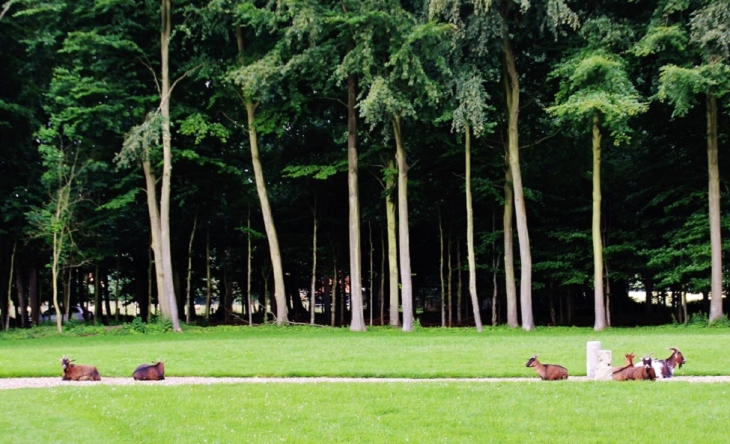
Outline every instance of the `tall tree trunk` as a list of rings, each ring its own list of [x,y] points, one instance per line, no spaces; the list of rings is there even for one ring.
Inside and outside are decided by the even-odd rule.
[[[194,299],[191,294],[191,285],[192,263],[192,249],[197,223],[197,213],[195,214],[193,226],[191,232],[188,248],[188,263],[186,281],[186,299],[185,304],[186,310],[185,323],[190,325],[194,310]]]
[[[101,312],[100,307],[101,302],[100,297],[100,291],[101,287],[100,282],[100,268],[98,263],[95,268],[94,275],[94,316],[93,323],[95,326],[100,322],[98,318]]]
[[[253,325],[252,307],[251,294],[252,272],[251,266],[252,264],[252,256],[251,233],[251,229],[250,206],[247,215],[247,274],[246,291],[246,295],[248,318],[249,325]]]
[[[403,313],[403,322],[402,331],[413,331],[414,317],[410,255],[409,241],[408,207],[407,187],[408,173],[408,166],[406,160],[406,155],[402,140],[401,123],[401,116],[396,116],[393,121],[396,144],[396,158],[398,169],[398,223],[400,262],[399,260],[400,268],[401,290]]]
[[[445,291],[444,268],[444,237],[442,223],[441,213],[439,208],[438,221],[439,219],[439,233],[440,255],[440,264],[439,273],[441,290],[440,293],[441,326],[444,327],[446,326],[446,313],[445,298],[446,294]]]
[[[520,302],[522,318],[522,329],[529,331],[535,329],[532,306],[532,264],[527,220],[519,158],[518,118],[519,112],[519,96],[520,90],[518,76],[511,44],[509,38],[509,32],[506,26],[503,30],[503,45],[505,56],[505,81],[508,115],[508,157],[512,178],[514,196],[514,208],[516,217],[520,256],[521,273],[520,286]]]
[[[467,125],[465,137],[465,176],[467,227],[467,248],[469,272],[469,289],[477,331],[482,332],[482,324],[476,286],[476,268],[475,259],[474,236],[473,206],[471,188],[471,134],[470,129]]]
[[[380,323],[382,327],[384,324],[385,306],[385,266],[386,258],[385,239],[383,235],[382,228],[381,231],[381,264],[379,301],[380,307]],[[396,298],[397,296],[397,287],[396,289]]]
[[[456,299],[456,305],[457,323],[460,327],[462,324],[462,302],[463,286],[462,273],[461,250],[461,242],[458,240],[456,240],[456,261],[457,265],[456,268],[457,280]]]
[[[363,297],[362,293],[360,223],[358,183],[357,121],[356,116],[356,77],[351,73],[348,77],[348,175],[349,225],[350,275],[350,308],[351,316],[350,331],[366,331],[363,310]],[[351,49],[355,46],[351,43]]]
[[[717,108],[715,95],[708,94],[706,98],[708,171],[709,181],[709,209],[712,265],[711,270],[711,297],[709,321],[712,322],[723,318],[722,291],[722,251],[720,197],[720,185],[718,155]]]
[[[504,197],[504,204],[503,221],[505,284],[507,308],[507,323],[510,328],[515,328],[519,326],[517,310],[517,298],[514,268],[513,231],[512,227],[513,219],[513,199],[512,174],[508,163],[509,155],[506,156],[507,166],[505,174]]]
[[[498,318],[497,303],[498,291],[497,272],[499,265],[499,256],[497,252],[496,246],[494,242],[492,242],[493,256],[493,283],[492,306],[492,315],[491,320],[492,326],[496,326],[498,323]],[[493,234],[495,233],[496,229],[496,220],[495,212],[493,212]],[[493,235],[493,239],[497,238]]]
[[[453,279],[453,273],[452,246],[452,239],[450,231],[447,243],[447,312],[447,325],[452,328],[453,322],[453,286],[452,287]]]
[[[172,265],[172,257],[170,241],[170,227],[169,220],[171,192],[170,188],[172,164],[171,134],[170,127],[170,98],[171,90],[169,70],[169,43],[171,32],[171,0],[162,0],[161,61],[161,102],[163,161],[162,182],[160,200],[160,220],[159,225],[160,257],[156,257],[157,261],[161,259],[163,272],[163,292],[158,295],[158,299],[164,299],[167,312],[161,314],[170,320],[174,331],[181,331],[178,315],[178,309],[173,280]]]
[[[288,324],[288,320],[284,276],[278,238],[269,201],[261,163],[259,154],[257,134],[255,123],[255,110],[257,105],[250,101],[246,101],[245,105],[247,110],[248,122],[248,128],[252,160],[255,177],[257,191],[261,206],[265,229],[268,241],[272,267],[274,275],[274,297],[277,308],[276,321],[279,326]]]
[[[40,303],[38,287],[38,272],[36,266],[31,266],[29,269],[29,278],[28,287],[31,312],[31,319],[32,325],[39,325],[40,321]],[[96,322],[96,318],[94,318],[94,322]]]
[[[333,328],[336,324],[337,304],[338,273],[337,272],[337,260],[336,255],[333,255],[333,273],[331,293],[331,315],[330,324]]]
[[[21,266],[16,269],[16,291],[18,303],[18,308],[17,312],[18,316],[16,319],[16,327],[26,328],[27,314],[26,291],[24,280],[22,275],[24,270]]]
[[[374,261],[373,257],[374,251],[371,222],[368,220],[369,242],[369,256],[370,268],[369,283],[368,287],[369,291],[369,301],[368,305],[369,317],[369,325],[372,326],[373,324],[374,298],[373,300],[374,292],[373,293],[374,268]]]
[[[211,281],[211,275],[210,252],[210,240],[209,231],[210,229],[208,225],[206,232],[206,295],[205,316],[205,320],[208,321],[210,317],[211,303],[212,294]]]
[[[599,112],[595,110],[593,120],[593,142],[592,146],[593,160],[593,197],[592,220],[592,229],[594,264],[594,302],[595,318],[594,331],[600,331],[606,328],[606,315],[604,302],[603,263],[603,249],[601,227],[601,202],[602,198],[601,189],[601,144],[602,136],[599,125]]]
[[[396,206],[393,197],[395,185],[391,171],[395,170],[395,161],[391,158],[387,164],[386,179],[386,210],[387,230],[388,252],[389,286],[389,325],[396,327],[400,326],[399,301],[398,257],[397,248],[397,235]]]
[[[8,290],[7,294],[6,301],[3,305],[4,311],[3,310],[4,322],[4,330],[7,332],[9,329],[10,309],[12,294],[12,277],[14,273],[15,258],[16,254],[17,243],[16,241],[13,245],[10,262],[10,274],[8,280]]]
[[[318,225],[317,210],[316,199],[313,210],[313,245],[312,254],[313,258],[312,263],[312,271],[310,289],[310,305],[309,309],[310,313],[310,324],[315,325],[316,292],[316,281],[317,259],[317,231]]]

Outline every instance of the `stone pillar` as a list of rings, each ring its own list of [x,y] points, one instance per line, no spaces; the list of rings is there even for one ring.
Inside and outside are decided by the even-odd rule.
[[[612,380],[612,350],[599,350],[597,354],[597,362],[595,370],[595,380]]]
[[[586,351],[587,375],[588,379],[595,379],[595,374],[596,368],[598,361],[598,352],[601,348],[601,341],[588,341]]]

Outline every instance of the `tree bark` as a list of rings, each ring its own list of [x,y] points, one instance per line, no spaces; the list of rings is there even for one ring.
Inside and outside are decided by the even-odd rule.
[[[505,80],[508,114],[508,142],[509,164],[512,175],[514,198],[514,208],[516,217],[519,245],[521,270],[520,291],[520,300],[522,319],[522,329],[529,331],[535,329],[532,306],[532,263],[525,205],[519,157],[518,121],[519,107],[519,82],[513,52],[509,38],[508,30],[504,27],[503,32],[503,43],[505,58],[506,82]]]
[[[350,275],[350,308],[351,316],[350,331],[366,331],[363,310],[361,255],[360,220],[358,181],[357,123],[356,116],[356,76],[351,73],[348,77],[348,175],[349,225]]]
[[[710,323],[724,317],[722,301],[722,250],[721,227],[720,192],[719,163],[718,158],[717,107],[715,96],[708,94],[706,98],[707,136],[708,169],[709,183],[709,207],[711,250],[711,297],[709,319]]]
[[[507,308],[507,323],[510,328],[515,328],[519,326],[517,310],[517,298],[514,268],[513,231],[512,227],[513,213],[513,199],[512,174],[508,162],[505,174],[504,197],[504,207],[503,220],[505,283]],[[506,156],[506,161],[510,157]]]
[[[161,103],[160,107],[162,120],[163,164],[159,222],[160,257],[155,257],[162,262],[163,281],[162,292],[157,296],[161,300],[165,300],[164,306],[168,311],[161,314],[170,320],[174,331],[181,331],[178,315],[178,309],[173,280],[169,217],[170,207],[172,158],[170,120],[170,97],[171,91],[169,69],[169,43],[171,32],[171,0],[162,0],[161,61]]]
[[[251,268],[252,262],[251,228],[250,207],[247,214],[247,271],[246,294],[248,317],[249,326],[253,324],[252,309],[251,292],[252,270]]]
[[[471,186],[471,134],[470,129],[467,125],[465,137],[465,177],[467,225],[467,248],[469,272],[469,282],[468,286],[472,304],[476,328],[478,332],[482,332],[482,324],[476,286],[476,270],[474,240],[474,232],[473,209]]]
[[[445,291],[444,268],[444,237],[442,224],[441,213],[439,209],[439,233],[440,255],[440,266],[439,270],[440,284],[440,296],[441,304],[440,302],[441,316],[441,326],[444,327],[446,326],[446,313],[444,300],[446,295]]]
[[[403,313],[403,331],[412,331],[414,326],[414,315],[411,270],[409,240],[408,209],[407,184],[408,176],[408,166],[406,160],[406,156],[405,149],[402,142],[401,123],[401,116],[396,116],[393,121],[396,144],[396,160],[398,168],[398,230],[399,236],[400,268],[401,290]]]
[[[287,312],[286,296],[283,270],[280,251],[277,234],[267,192],[266,185],[263,175],[263,171],[259,155],[257,133],[255,123],[255,113],[256,105],[249,100],[245,104],[247,110],[248,122],[248,128],[252,160],[255,177],[257,191],[261,206],[265,229],[267,236],[272,267],[274,275],[274,298],[276,302],[277,310],[277,325],[281,326],[289,323]]]
[[[593,184],[592,231],[594,263],[594,304],[595,316],[594,331],[600,331],[606,328],[606,314],[604,302],[603,261],[603,248],[601,228],[601,202],[602,198],[601,187],[601,146],[602,136],[599,125],[600,118],[598,110],[594,111],[593,124],[592,150],[593,158]]]
[[[193,226],[191,232],[188,248],[188,262],[186,282],[186,299],[185,304],[186,310],[185,323],[189,325],[193,316],[194,306],[194,299],[191,293],[191,285],[192,263],[192,249],[194,237],[197,225],[197,213],[196,213]]]
[[[400,326],[399,301],[398,259],[397,246],[397,235],[396,206],[393,197],[393,191],[395,187],[395,182],[389,172],[395,170],[395,163],[392,159],[388,161],[386,175],[386,208],[387,230],[388,258],[389,280],[389,325],[396,327]]]
[[[315,206],[313,210],[313,248],[312,271],[310,289],[310,324],[315,325],[316,292],[316,281],[317,259],[317,232],[318,224],[316,202],[315,200]]]

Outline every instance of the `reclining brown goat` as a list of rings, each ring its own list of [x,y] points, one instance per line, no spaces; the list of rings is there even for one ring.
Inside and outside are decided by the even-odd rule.
[[[634,371],[635,369],[633,361],[636,356],[630,353],[625,355],[625,365],[621,367],[613,367],[612,379],[618,381],[634,380]]]
[[[164,363],[160,361],[153,364],[143,364],[137,367],[133,374],[134,380],[164,380]]]
[[[100,381],[101,379],[99,372],[95,366],[85,365],[76,365],[71,362],[75,362],[64,356],[61,360],[63,372],[62,380],[67,381],[71,380],[76,381]]]
[[[526,362],[526,367],[533,367],[542,380],[559,380],[568,379],[568,372],[566,368],[562,366],[554,364],[542,364],[537,359],[538,355],[535,355]]]
[[[633,375],[633,379],[638,380],[649,380],[654,381],[657,376],[655,370],[652,365],[652,360],[651,355],[642,359],[642,365],[634,368]]]

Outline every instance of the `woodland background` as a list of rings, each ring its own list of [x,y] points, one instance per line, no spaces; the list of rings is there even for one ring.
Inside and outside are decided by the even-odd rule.
[[[719,207],[728,194],[723,147],[728,147],[730,71],[730,2],[726,0],[596,1],[536,0],[291,1],[12,0],[3,4],[0,19],[0,301],[4,327],[10,326],[9,307],[29,313],[11,316],[14,327],[37,325],[41,305],[97,307],[95,322],[114,323],[126,318],[110,305],[137,302],[142,320],[152,311],[174,322],[300,322],[364,327],[362,322],[412,327],[413,317],[423,325],[509,324],[530,330],[536,325],[640,325],[689,320],[693,313],[716,321],[727,313],[724,255],[729,220]],[[645,290],[650,297],[642,304],[629,298],[629,290]],[[397,261],[387,254],[398,234]],[[318,310],[310,311],[312,288],[318,296]],[[697,303],[686,303],[687,293],[703,295]],[[259,301],[267,312],[245,309]],[[198,299],[202,315],[188,308]],[[242,313],[232,311],[236,300],[244,306]],[[219,301],[215,314],[206,308]]]

